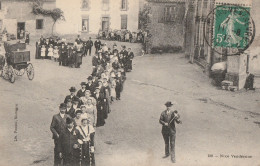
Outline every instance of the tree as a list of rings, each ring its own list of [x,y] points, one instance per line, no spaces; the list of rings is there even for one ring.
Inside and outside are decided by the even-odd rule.
[[[148,22],[149,23],[151,18],[150,17],[151,14],[150,13],[151,7],[147,4],[145,4],[143,10],[142,9],[139,13],[139,25],[140,29],[145,30],[147,30],[148,26]]]
[[[64,13],[61,9],[57,8],[56,8],[52,10],[43,9],[40,3],[37,2],[33,4],[32,9],[33,7],[32,13],[36,15],[42,15],[47,17],[51,17],[53,20],[52,31],[52,35],[53,37],[54,25],[55,25],[57,21],[61,20],[65,21]]]

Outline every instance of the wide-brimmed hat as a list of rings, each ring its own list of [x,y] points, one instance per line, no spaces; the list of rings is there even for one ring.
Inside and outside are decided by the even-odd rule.
[[[76,88],[74,87],[72,87],[68,90],[71,92],[76,92]]]
[[[171,107],[173,105],[171,101],[167,101],[165,104],[166,107]]]
[[[76,110],[75,114],[80,113],[82,114],[83,113],[81,109],[76,109]]]
[[[80,108],[81,110],[83,107],[86,108],[86,105],[81,105]]]

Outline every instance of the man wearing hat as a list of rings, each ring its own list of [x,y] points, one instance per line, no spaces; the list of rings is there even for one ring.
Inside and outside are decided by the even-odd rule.
[[[75,96],[76,88],[74,87],[72,87],[68,90],[70,91],[70,95],[67,95],[65,98],[64,103],[67,103],[68,99],[71,99],[73,101],[78,99],[76,95]]]
[[[86,86],[87,83],[85,82],[81,82],[80,86],[81,84],[81,89],[78,91],[76,96],[79,98],[83,96],[85,96]]]
[[[60,113],[54,115],[52,119],[51,126],[50,124],[50,129],[53,135],[54,143],[55,147],[54,148],[54,166],[57,166],[61,164],[61,160],[59,156],[58,147],[59,138],[62,131],[63,130],[66,128],[66,118],[70,116],[66,114],[65,115],[66,109],[66,105],[65,103],[61,103],[59,107]]]
[[[180,122],[181,124],[180,117],[177,111],[172,111],[171,109],[173,105],[173,104],[169,101],[165,103],[166,109],[166,110],[162,112],[160,118],[159,123],[162,124],[162,133],[165,143],[165,156],[162,158],[167,158],[170,154],[170,152],[171,150],[171,160],[174,164],[175,162],[175,139],[176,135],[175,122],[179,124]],[[169,147],[170,145],[170,150],[169,152]]]
[[[100,50],[101,46],[101,42],[100,39],[97,39],[94,43],[96,51],[95,49],[95,53],[99,52],[97,51]]]
[[[64,130],[62,130],[61,134],[60,134],[58,146],[59,157],[63,159],[63,165],[66,166],[79,166],[80,164],[80,145],[78,141],[78,140],[83,139],[83,138],[78,130],[75,128],[73,119],[69,117],[67,118],[66,119],[66,126]]]
[[[99,63],[99,61],[98,54],[95,54],[95,56],[93,56],[92,60],[92,64],[93,70],[95,70]]]
[[[86,56],[89,51],[89,56],[91,56],[91,52],[93,44],[93,40],[92,42],[91,37],[89,37],[89,39],[86,43]]]
[[[90,75],[88,78],[88,83],[86,85],[86,90],[88,90],[92,93],[90,94],[93,95],[95,90],[95,85],[93,83],[93,79]]]

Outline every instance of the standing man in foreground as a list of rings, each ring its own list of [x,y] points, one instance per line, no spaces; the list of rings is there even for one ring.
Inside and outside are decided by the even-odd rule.
[[[162,128],[162,133],[165,143],[165,156],[162,158],[167,158],[170,154],[171,151],[171,160],[174,164],[175,162],[175,139],[176,135],[175,122],[179,124],[180,123],[181,123],[180,119],[180,115],[178,114],[177,110],[172,111],[171,109],[173,105],[170,101],[169,101],[165,103],[166,109],[166,110],[162,112],[160,118],[159,123],[163,125]],[[171,148],[169,152],[169,147]]]
[[[53,134],[54,144],[55,144],[54,151],[54,166],[59,166],[61,164],[61,160],[59,156],[58,148],[59,138],[62,131],[63,130],[66,128],[66,118],[70,116],[66,114],[65,115],[66,109],[66,105],[65,103],[61,103],[59,108],[61,112],[55,115],[54,114],[51,124],[50,129]]]

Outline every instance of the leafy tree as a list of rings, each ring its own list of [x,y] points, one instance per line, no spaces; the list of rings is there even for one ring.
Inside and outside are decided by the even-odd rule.
[[[140,29],[145,30],[147,30],[148,26],[149,23],[151,18],[150,17],[151,14],[150,13],[151,7],[147,4],[145,4],[143,10],[142,9],[139,13],[139,25]]]
[[[53,20],[52,30],[52,34],[53,36],[54,26],[55,25],[57,21],[61,20],[65,21],[64,13],[60,8],[56,8],[52,10],[43,9],[41,5],[41,1],[39,0],[37,0],[37,2],[33,4],[33,5],[32,9],[33,7],[32,13],[36,15],[42,15],[47,17],[51,17]]]

